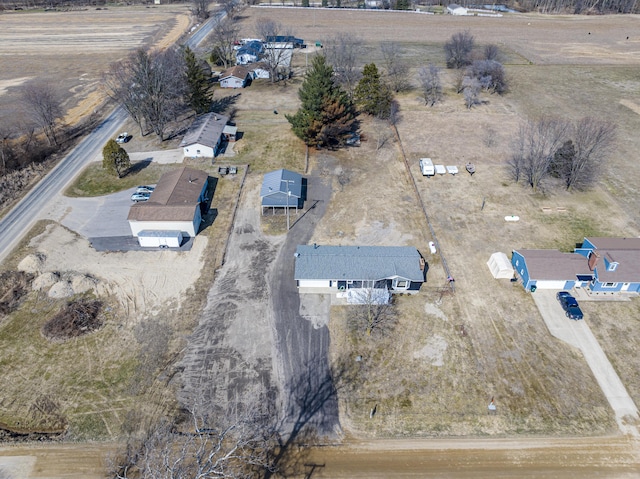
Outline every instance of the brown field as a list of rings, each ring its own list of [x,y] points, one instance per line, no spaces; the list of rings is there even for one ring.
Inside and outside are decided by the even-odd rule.
[[[163,47],[172,44],[187,30],[190,19],[187,5],[173,5],[129,7],[112,6],[101,9],[89,8],[82,10],[63,12],[14,12],[2,14],[2,27],[0,31],[0,57],[2,65],[0,72],[0,123],[22,121],[17,87],[28,80],[39,78],[52,82],[65,102],[64,106],[67,111],[66,122],[72,122],[90,113],[102,104],[105,95],[100,90],[100,81],[109,64],[125,56],[133,49],[153,45]]]
[[[637,236],[640,232],[638,221],[640,166],[639,78],[640,52],[635,16],[586,17],[521,15],[498,18],[458,18],[382,12],[350,12],[249,8],[242,13],[243,35],[254,35],[253,26],[257,17],[272,16],[308,41],[324,40],[337,31],[347,30],[364,38],[368,50],[361,62],[380,61],[378,42],[391,39],[402,44],[414,69],[431,61],[443,66],[442,43],[454,32],[469,28],[479,44],[498,43],[505,56],[512,89],[505,97],[484,96],[485,103],[468,111],[453,90],[446,72],[446,99],[434,108],[424,107],[415,90],[398,96],[402,115],[397,129],[411,168],[407,172],[399,146],[388,127],[362,117],[363,146],[335,152],[312,152],[310,167],[334,178],[334,196],[312,239],[318,243],[415,245],[425,254],[432,239],[409,179],[413,175],[456,285],[456,294],[443,293],[447,278],[438,255],[429,257],[428,282],[419,296],[398,298],[399,322],[393,333],[381,339],[355,337],[345,326],[346,309],[334,306],[330,325],[334,354],[362,354],[365,358],[360,382],[341,402],[346,436],[433,436],[537,434],[556,435],[589,435],[617,433],[609,406],[580,354],[550,336],[531,298],[520,286],[492,279],[485,264],[492,252],[524,248],[559,248],[567,252],[586,235]],[[119,380],[133,377],[134,354],[113,341],[131,338],[132,330],[120,331],[117,324],[66,348],[57,367],[54,347],[32,366],[24,352],[38,353],[33,345],[44,342],[36,332],[20,333],[20,323],[2,324],[0,340],[11,354],[0,357],[0,365],[16,364],[10,379],[36,378],[39,391],[54,394],[76,437],[116,437],[129,417],[125,410],[134,400]],[[568,193],[553,183],[538,193],[510,182],[503,168],[512,135],[520,121],[546,113],[571,118],[593,115],[617,122],[619,146],[604,171],[598,187],[587,193]],[[304,147],[292,134],[284,115],[297,109],[296,93],[306,61],[302,50],[295,59],[297,76],[286,86],[257,82],[242,92],[216,92],[216,97],[237,95],[232,104],[234,119],[245,136],[235,145],[234,164],[251,164],[250,175],[278,168],[304,169]],[[626,303],[584,303],[585,317],[636,403],[640,405],[640,362],[634,350],[640,339],[640,303],[636,300]],[[479,170],[472,178],[465,173],[425,179],[418,175],[417,158],[429,155],[437,163],[461,167],[471,159]],[[229,189],[218,196],[221,215],[209,232],[210,239],[223,237],[234,190]],[[33,75],[33,66],[43,59],[35,56],[21,68],[12,61],[12,72],[0,71],[0,87]],[[191,293],[205,297],[215,266],[209,265]],[[30,311],[41,313],[56,306],[35,296],[28,303]],[[17,384],[11,388],[19,398],[0,398],[0,407],[34,392]],[[148,39],[158,35],[170,19],[162,17],[150,28]],[[79,85],[78,76],[60,69],[61,83]],[[134,34],[130,45],[104,54],[114,59],[137,45]],[[499,413],[489,417],[485,409],[490,398],[495,397]],[[160,149],[149,140],[128,147]],[[158,405],[166,406],[167,391],[157,391]],[[504,215],[520,215],[519,223],[504,223]],[[324,160],[330,155],[339,160],[331,171]],[[380,135],[390,135],[384,147],[375,149]],[[376,421],[369,421],[369,409],[378,403]],[[101,375],[92,377],[93,368],[108,364]],[[63,397],[54,389],[62,379],[66,389]],[[105,406],[107,392],[119,406]],[[88,361],[73,363],[74,351]],[[97,357],[88,353],[109,344]],[[123,361],[108,362],[118,353]],[[5,43],[0,31],[0,54]],[[170,304],[162,314],[172,315]],[[557,211],[543,214],[542,207]],[[28,310],[16,318],[29,317]]]

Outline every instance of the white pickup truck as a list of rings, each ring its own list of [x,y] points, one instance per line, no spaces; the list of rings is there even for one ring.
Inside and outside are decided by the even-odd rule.
[[[434,176],[435,174],[435,169],[432,160],[429,158],[422,158],[419,160],[420,168],[421,172],[423,176]]]

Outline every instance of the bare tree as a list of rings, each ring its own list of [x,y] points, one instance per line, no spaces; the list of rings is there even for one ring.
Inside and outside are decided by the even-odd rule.
[[[484,60],[490,60],[499,61],[500,51],[498,46],[494,44],[489,44],[484,46],[483,54]]]
[[[474,46],[474,38],[469,31],[454,33],[450,40],[446,42],[444,47],[446,60],[447,68],[461,68],[471,64],[471,56]]]
[[[550,173],[550,167],[557,152],[568,137],[570,125],[567,121],[552,117],[544,117],[536,121],[529,121],[521,125],[515,139],[508,165],[512,178],[517,181],[523,179],[535,190],[539,189],[544,181]]]
[[[235,20],[236,14],[240,8],[240,3],[236,0],[219,0],[219,4],[222,8],[226,14],[228,19]]]
[[[386,289],[372,288],[364,288],[361,292],[360,298],[361,303],[350,306],[348,320],[352,328],[358,331],[363,331],[369,336],[375,333],[381,335],[386,334],[390,329],[394,327],[397,317],[396,311],[392,302],[392,296]]]
[[[573,128],[573,155],[564,155],[561,171],[567,189],[584,190],[591,186],[595,181],[612,151],[615,146],[616,128],[612,123],[590,117],[584,117]]]
[[[437,66],[430,64],[426,67],[421,67],[418,72],[419,81],[421,86],[424,100],[426,105],[433,106],[442,99],[442,88],[440,76],[440,70]]]
[[[221,63],[225,69],[234,64],[234,43],[237,39],[240,31],[238,24],[233,18],[227,17],[215,25],[210,36],[212,43],[212,52],[211,57],[212,63],[217,64]]]
[[[402,58],[403,50],[399,44],[393,42],[381,44],[381,50],[384,61],[384,65],[386,72],[387,80],[394,91],[397,92],[403,91],[409,89],[410,85],[408,80],[409,66],[406,60]]]
[[[35,80],[27,83],[21,87],[21,92],[22,102],[28,114],[31,118],[44,132],[50,144],[57,146],[58,142],[56,134],[56,122],[63,114],[60,98],[50,83],[39,80]]]
[[[475,78],[465,77],[462,84],[463,90],[463,94],[466,107],[470,109],[475,105],[480,103],[479,96],[481,85],[479,81]]]
[[[110,460],[109,472],[114,478],[123,479],[142,477],[150,479],[179,478],[241,478],[258,477],[273,468],[274,450],[277,446],[278,437],[274,426],[272,411],[267,411],[257,403],[244,410],[234,410],[212,416],[203,413],[194,408],[188,411],[184,421],[174,421],[160,420],[140,439],[130,439],[125,449]]]
[[[506,92],[508,88],[508,85],[505,70],[500,62],[493,60],[475,60],[466,70],[466,76],[477,79],[481,87],[485,90],[495,93],[502,94]]]
[[[355,86],[361,77],[361,73],[358,67],[358,61],[361,56],[363,48],[363,43],[361,39],[350,33],[343,32],[335,35],[325,42],[324,47],[324,52],[328,62],[333,68],[337,82],[350,94],[354,91]]]
[[[192,0],[192,11],[193,15],[199,19],[204,20],[209,17],[209,12],[208,7],[209,9],[210,0]]]
[[[256,21],[256,32],[265,42],[265,46],[262,59],[269,71],[272,84],[281,79],[287,79],[291,70],[291,57],[293,53],[293,45],[289,45],[285,42],[278,42],[276,37],[282,37],[291,36],[291,31],[280,23],[274,20],[267,18],[261,18]]]
[[[186,88],[186,79],[184,58],[177,50],[173,49],[149,53],[145,50],[139,49],[125,60],[113,66],[106,82],[109,95],[121,104],[139,126],[143,135],[145,127],[151,129],[160,139],[164,140],[167,127],[170,121],[174,120],[178,113],[186,108],[184,100]]]

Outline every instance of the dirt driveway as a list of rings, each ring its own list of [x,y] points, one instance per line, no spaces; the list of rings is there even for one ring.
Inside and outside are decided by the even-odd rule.
[[[334,433],[339,425],[337,403],[328,364],[329,335],[327,326],[330,301],[321,298],[301,304],[293,278],[294,252],[297,245],[306,243],[323,213],[331,193],[330,183],[316,178],[309,178],[309,197],[305,209],[315,202],[315,207],[299,217],[286,235],[266,236],[261,232],[259,194],[262,176],[257,174],[247,177],[228,244],[226,262],[217,275],[199,324],[191,336],[179,369],[182,388],[177,397],[186,407],[200,402],[206,411],[225,410],[239,401],[254,402],[257,394],[265,393],[273,400],[282,392],[280,404],[292,428],[311,422],[323,433]]]
[[[179,367],[181,371],[179,379],[183,389],[178,394],[179,400],[187,407],[199,402],[206,411],[226,411],[227,406],[238,401],[255,399],[255,392],[261,388],[268,393],[274,393],[276,386],[273,379],[272,338],[272,314],[269,304],[269,286],[266,280],[278,251],[284,240],[283,236],[269,237],[262,234],[260,227],[259,189],[262,175],[248,175],[245,181],[232,232],[229,238],[226,260],[209,292],[206,306],[200,317],[199,325],[194,329]]]

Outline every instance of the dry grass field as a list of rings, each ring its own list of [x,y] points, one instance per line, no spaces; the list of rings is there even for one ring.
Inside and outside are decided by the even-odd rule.
[[[602,434],[616,431],[608,404],[580,354],[550,336],[529,295],[519,285],[493,280],[485,264],[492,252],[524,248],[558,248],[567,252],[586,235],[637,236],[639,196],[634,185],[640,176],[637,101],[640,85],[635,73],[640,63],[640,37],[632,35],[635,17],[548,17],[521,15],[498,18],[455,18],[393,13],[315,12],[253,8],[246,13],[244,34],[251,35],[255,17],[275,17],[303,39],[325,41],[338,31],[347,30],[366,41],[367,52],[361,62],[380,61],[379,42],[393,40],[404,46],[406,59],[416,68],[431,61],[444,67],[441,45],[453,32],[469,29],[479,44],[498,43],[503,53],[512,89],[505,97],[485,96],[483,105],[467,111],[460,96],[453,94],[450,77],[444,101],[432,109],[424,106],[415,91],[400,95],[401,115],[398,132],[446,260],[457,285],[455,295],[441,293],[447,279],[438,256],[429,257],[428,283],[419,296],[398,298],[399,322],[393,334],[381,339],[359,338],[347,330],[345,309],[333,308],[331,326],[334,354],[363,355],[361,382],[342,397],[344,427],[353,434],[393,435]],[[409,182],[397,143],[388,142],[380,151],[374,148],[382,128],[365,119],[362,128],[366,140],[360,148],[332,153],[316,152],[311,165],[322,170],[324,154],[339,157],[339,168],[324,173],[335,176],[333,201],[312,240],[324,244],[411,244],[426,252],[430,235]],[[595,190],[584,193],[568,193],[553,183],[543,193],[510,183],[504,168],[512,137],[521,121],[549,113],[572,119],[589,115],[613,120],[618,126],[618,147]],[[585,303],[586,318],[638,404],[640,383],[633,373],[640,364],[632,354],[640,312],[638,300],[627,303]],[[477,174],[421,178],[416,159],[428,155],[437,163],[462,167],[468,161],[475,162]],[[499,414],[487,416],[487,404],[495,396]],[[504,223],[505,215],[520,215],[520,223]],[[378,404],[376,420],[369,420],[369,409]],[[298,56],[298,64],[304,67],[304,56]]]
[[[93,112],[104,100],[104,93],[100,89],[101,79],[109,64],[125,56],[133,49],[152,45],[167,46],[176,41],[188,28],[190,21],[188,6],[178,4],[174,5],[127,7],[111,6],[99,9],[93,8],[63,12],[6,12],[2,14],[0,34],[0,57],[2,65],[0,72],[0,121],[23,121],[17,88],[26,81],[37,78],[49,80],[64,100],[64,107],[67,112],[65,121],[70,123]]]
[[[420,295],[398,297],[399,322],[393,333],[381,339],[355,337],[346,326],[346,309],[334,306],[330,326],[335,354],[363,355],[361,381],[342,397],[343,424],[348,434],[385,436],[408,435],[594,434],[615,433],[615,423],[607,403],[580,354],[550,336],[529,295],[517,285],[492,279],[485,264],[491,253],[519,248],[558,248],[567,251],[585,235],[638,235],[639,192],[635,186],[640,179],[639,94],[640,37],[632,35],[637,16],[574,17],[519,15],[496,18],[455,18],[404,13],[315,11],[251,8],[242,12],[242,35],[253,36],[256,18],[269,16],[291,27],[292,33],[309,41],[324,40],[337,31],[347,30],[362,37],[368,50],[361,62],[380,61],[379,41],[392,40],[402,43],[413,70],[431,61],[443,66],[442,44],[452,33],[469,28],[479,44],[498,42],[505,56],[512,89],[505,97],[485,96],[486,103],[467,111],[461,97],[452,93],[448,76],[445,101],[433,108],[424,107],[416,91],[400,94],[401,118],[397,131],[412,169],[407,172],[398,142],[391,137],[381,149],[375,149],[379,136],[393,133],[387,127],[362,117],[363,146],[335,152],[311,151],[310,167],[334,178],[334,194],[326,214],[316,229],[313,241],[328,244],[414,245],[426,254],[431,237],[409,179],[413,175],[457,287],[455,295],[442,293],[447,279],[438,256],[429,257],[428,281]],[[73,438],[118,436],[141,413],[129,406],[144,403],[159,409],[172,406],[167,389],[158,383],[148,389],[150,396],[137,397],[130,387],[136,380],[133,325],[116,318],[99,332],[61,347],[47,344],[38,332],[43,316],[58,305],[33,293],[25,310],[0,326],[2,376],[15,382],[10,394],[0,394],[0,421],[40,420],[30,384],[49,397],[69,421]],[[619,144],[597,188],[587,193],[568,193],[552,185],[543,193],[510,183],[503,168],[512,135],[521,120],[549,112],[573,119],[589,114],[614,120],[618,126]],[[284,86],[257,82],[242,92],[216,92],[216,98],[233,95],[229,111],[244,137],[234,145],[235,156],[219,161],[250,165],[251,175],[282,167],[304,171],[304,147],[292,134],[284,115],[296,110],[300,75]],[[639,338],[640,303],[583,303],[586,318],[636,402],[640,405],[640,360],[633,352]],[[86,70],[78,72],[60,66],[60,84],[79,88],[83,72],[97,85],[99,70],[148,38],[157,38],[183,13],[183,7],[141,10],[143,16],[126,25],[140,24],[145,36],[132,26],[128,44],[86,56]],[[237,184],[221,184],[215,200],[220,213],[207,235],[211,244],[201,277],[189,292],[187,317],[195,318],[209,287],[222,251]],[[11,71],[0,71],[0,81],[10,82],[34,76],[37,63],[57,61],[58,56],[29,54],[4,53],[4,32],[0,32],[0,53],[11,59]],[[462,167],[469,159],[476,164],[477,174],[421,178],[416,159],[429,155],[438,163]],[[173,303],[153,317],[171,321],[177,311]],[[114,24],[125,20],[127,10],[111,9],[99,15],[113,15]],[[486,407],[491,397],[495,397],[499,414],[488,416]],[[297,74],[304,70],[305,56],[302,50],[295,59]],[[162,149],[146,141],[128,148]],[[504,223],[504,215],[520,215],[519,223]],[[369,409],[378,403],[376,421],[369,420]],[[327,156],[333,156],[338,166],[329,170]],[[72,54],[68,59],[76,67],[82,59]],[[542,207],[550,207],[557,212],[543,214]],[[19,254],[31,252],[26,243]],[[11,364],[11,378],[3,376]],[[20,403],[27,396],[33,403]]]

